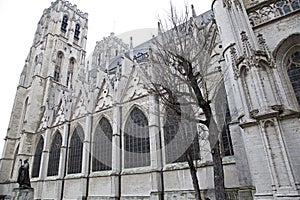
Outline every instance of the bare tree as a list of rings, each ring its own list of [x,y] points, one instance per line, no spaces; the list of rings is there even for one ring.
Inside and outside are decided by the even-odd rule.
[[[216,62],[219,58],[215,52],[219,45],[217,41],[218,35],[216,25],[213,19],[204,19],[208,15],[197,17],[192,7],[192,16],[190,16],[187,7],[182,15],[177,14],[175,7],[171,5],[170,13],[165,20],[159,20],[159,33],[157,37],[153,38],[153,43],[149,51],[149,56],[150,64],[142,66],[141,68],[147,79],[149,84],[149,89],[159,96],[164,105],[172,109],[182,118],[186,121],[201,124],[202,132],[209,130],[208,140],[209,142],[214,165],[215,196],[217,200],[225,200],[225,191],[223,170],[219,139],[224,120],[224,105],[217,105],[214,103],[217,96],[217,91],[222,80],[221,73],[215,66]],[[187,150],[185,153],[189,166],[195,192],[195,196],[197,200],[201,199],[199,183],[196,173],[197,169],[192,157],[191,151]],[[195,112],[184,111],[183,106],[191,106]],[[186,130],[186,126],[185,122],[180,130]],[[224,95],[218,97],[225,101]],[[189,133],[184,133],[188,137]]]

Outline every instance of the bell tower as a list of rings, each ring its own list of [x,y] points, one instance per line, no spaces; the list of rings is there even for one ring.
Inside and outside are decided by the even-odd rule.
[[[80,73],[84,70],[85,52],[87,38],[88,24],[88,14],[80,11],[75,4],[73,5],[67,1],[58,0],[51,3],[50,7],[44,10],[42,16],[39,20],[32,44],[22,72],[20,78],[9,124],[3,154],[0,163],[0,181],[9,184],[16,181],[18,166],[18,160],[28,158],[31,167],[32,166],[34,153],[40,138],[44,138],[44,150],[48,146],[44,130],[51,126],[51,116],[53,116],[58,112],[57,107],[61,100],[62,93],[66,93],[73,88]],[[44,116],[48,116],[46,125],[41,125]],[[49,113],[45,114],[46,110]]]

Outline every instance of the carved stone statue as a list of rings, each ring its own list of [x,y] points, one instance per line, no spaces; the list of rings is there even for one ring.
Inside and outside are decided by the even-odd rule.
[[[27,188],[31,188],[29,173],[29,166],[28,159],[26,159],[24,160],[24,164],[22,164],[22,160],[20,158],[21,164],[21,165],[18,172],[18,176],[17,181],[19,185],[19,188],[23,189]]]

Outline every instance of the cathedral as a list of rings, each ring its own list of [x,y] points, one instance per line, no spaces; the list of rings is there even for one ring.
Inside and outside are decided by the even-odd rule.
[[[28,159],[31,186],[34,190],[34,199],[77,199],[104,200],[113,199],[132,200],[195,199],[189,166],[182,155],[181,141],[171,142],[174,136],[174,126],[172,116],[164,106],[159,98],[144,87],[147,81],[139,68],[149,62],[150,40],[136,46],[126,43],[113,33],[97,42],[91,55],[87,55],[86,48],[88,25],[88,14],[81,11],[75,5],[63,0],[55,0],[49,8],[45,9],[38,23],[32,44],[19,80],[0,165],[0,199],[13,199],[13,189],[18,187],[17,180],[20,161]],[[199,25],[213,21],[216,25],[218,45],[215,53],[218,61],[210,65],[211,69],[222,75],[222,84],[226,93],[229,119],[220,137],[220,142],[226,193],[226,200],[300,200],[300,16],[300,0],[213,0],[211,10],[198,16],[192,15]],[[200,142],[192,139],[190,144],[193,148],[202,198],[215,199],[213,162],[210,153],[201,151]]]

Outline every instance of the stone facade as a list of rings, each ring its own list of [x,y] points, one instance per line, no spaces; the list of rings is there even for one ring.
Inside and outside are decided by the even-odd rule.
[[[187,162],[167,163],[164,143],[164,108],[157,97],[146,90],[144,86],[147,81],[138,68],[146,62],[150,43],[146,42],[136,47],[125,43],[113,34],[98,42],[90,58],[86,58],[86,47],[88,15],[78,10],[76,6],[62,0],[58,0],[43,12],[19,82],[0,166],[0,195],[7,198],[11,196],[15,187],[20,159],[29,158],[35,199],[141,199],[194,199],[193,187]],[[195,18],[199,20],[211,20],[213,16],[218,27],[218,37],[220,41],[217,66],[212,66],[212,69],[222,69],[217,72],[223,77],[231,118],[229,128],[234,154],[223,158],[227,199],[300,199],[300,150],[299,94],[300,62],[300,0],[281,1],[253,0],[215,0],[212,4],[212,11]],[[213,167],[211,156],[200,152],[201,158],[197,163],[201,192],[203,196],[214,199]],[[129,128],[138,130],[147,136],[139,141],[144,152],[143,156],[126,153],[127,143],[136,143],[124,132]],[[139,128],[129,123],[136,115],[143,119]],[[97,130],[106,135],[97,135]],[[106,154],[97,154],[98,149]]]

